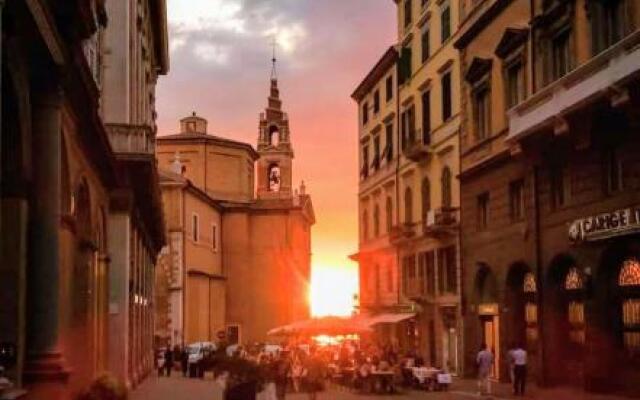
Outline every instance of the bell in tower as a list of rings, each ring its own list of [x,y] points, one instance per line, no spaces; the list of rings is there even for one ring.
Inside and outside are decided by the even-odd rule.
[[[258,177],[258,184],[257,195],[259,199],[292,199],[292,160],[294,156],[290,140],[289,123],[287,114],[282,111],[282,102],[279,95],[278,83],[275,71],[275,55],[274,57],[272,74],[270,84],[270,92],[267,106],[264,112],[260,114],[259,131],[257,150],[260,156],[257,169]]]

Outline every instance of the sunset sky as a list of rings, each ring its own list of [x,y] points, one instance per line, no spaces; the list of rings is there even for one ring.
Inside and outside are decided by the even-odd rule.
[[[161,78],[157,92],[160,135],[176,133],[179,119],[194,111],[209,120],[209,133],[256,144],[259,113],[266,107],[271,64],[271,43],[275,35],[277,41],[278,77],[284,109],[289,114],[292,140],[296,157],[294,161],[294,186],[304,180],[314,203],[317,221],[313,229],[313,286],[311,290],[312,311],[317,314],[349,312],[353,292],[357,291],[357,266],[346,258],[357,250],[357,107],[350,97],[353,90],[392,42],[395,35],[395,5],[388,0],[168,0],[168,12],[171,54],[171,68],[168,76]]]

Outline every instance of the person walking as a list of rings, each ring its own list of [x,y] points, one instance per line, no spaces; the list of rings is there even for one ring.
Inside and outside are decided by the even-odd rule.
[[[510,353],[513,359],[514,369],[514,395],[519,396],[517,395],[524,396],[526,383],[527,369],[527,353],[523,345],[519,345]]]
[[[317,393],[323,389],[323,379],[324,375],[323,366],[321,361],[313,350],[311,356],[307,359],[308,363],[306,368],[307,370],[307,389],[309,396],[309,400],[317,400]]]
[[[188,356],[187,348],[183,347],[181,352],[180,354],[181,370],[182,368],[183,377],[187,377],[188,373]]]
[[[167,347],[164,354],[164,363],[166,376],[169,377],[171,376],[171,371],[173,368],[173,352],[170,347],[171,346],[167,346]]]
[[[494,357],[492,352],[488,349],[486,344],[483,343],[480,350],[477,355],[476,361],[478,368],[478,383],[480,395],[491,395],[491,390],[490,377],[494,361]]]

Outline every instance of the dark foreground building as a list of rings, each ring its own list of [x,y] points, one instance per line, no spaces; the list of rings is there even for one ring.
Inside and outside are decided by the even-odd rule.
[[[530,354],[530,372],[541,384],[570,384],[596,391],[614,391],[640,395],[640,135],[640,30],[640,3],[633,1],[607,1],[498,0],[466,3],[463,32],[455,44],[460,51],[463,74],[463,108],[466,115],[461,136],[461,221],[466,367],[467,374],[475,373],[475,353],[483,341],[496,353],[495,377],[505,380],[509,374],[506,354],[512,342],[525,342]]]

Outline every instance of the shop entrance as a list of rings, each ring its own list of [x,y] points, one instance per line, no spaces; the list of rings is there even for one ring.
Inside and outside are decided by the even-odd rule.
[[[499,316],[497,315],[498,305],[496,304],[482,304],[479,309],[480,313],[480,318],[482,329],[482,341],[486,344],[488,349],[494,354],[494,362],[491,374],[491,379],[499,379],[500,373],[500,340],[499,333],[500,329],[499,322]]]

